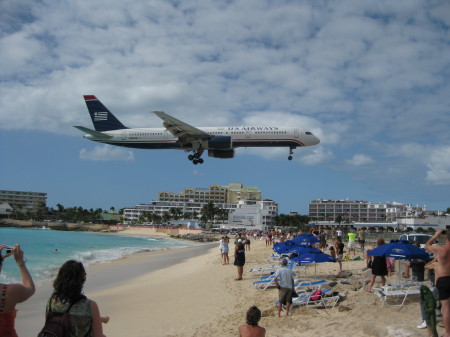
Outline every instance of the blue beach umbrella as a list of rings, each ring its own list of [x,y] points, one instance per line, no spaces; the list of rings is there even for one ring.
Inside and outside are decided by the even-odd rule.
[[[305,264],[307,264],[314,263],[315,269],[315,277],[316,275],[316,265],[317,263],[330,262],[336,262],[336,258],[333,258],[332,256],[319,251],[319,253],[306,253],[298,256],[292,259],[294,261],[298,263]]]
[[[321,252],[319,253],[306,253],[292,259],[293,260],[298,263],[308,264],[311,263],[336,262],[336,258],[334,258],[330,255]]]
[[[301,255],[308,253],[321,253],[323,252],[319,249],[315,248],[311,246],[298,246],[291,248],[290,253],[295,253],[300,256]]]
[[[396,259],[403,259],[408,260],[415,259],[428,260],[430,257],[429,253],[421,248],[416,246],[408,241],[400,240],[391,240],[390,242],[377,247],[367,253],[368,256],[381,256],[390,257]],[[398,273],[398,283],[400,283],[400,273]],[[400,270],[400,260],[399,265],[398,270]]]
[[[391,240],[390,242],[382,245],[371,250],[366,254],[369,256],[384,256],[393,258],[398,259],[404,259],[409,260],[414,259],[429,260],[429,253],[419,247],[415,246],[407,241],[399,240]]]
[[[319,239],[318,239],[313,235],[308,233],[305,233],[298,235],[293,241],[300,245],[309,245],[320,242],[319,241]]]
[[[279,242],[274,244],[273,246],[273,250],[277,253],[280,254],[289,253],[294,247],[298,247],[298,244],[292,240],[288,240],[284,242]]]

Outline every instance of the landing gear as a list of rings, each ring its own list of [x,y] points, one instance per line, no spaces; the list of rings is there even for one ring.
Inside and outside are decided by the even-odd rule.
[[[292,153],[293,155],[293,151],[295,148],[294,147],[290,147],[290,151],[289,154],[288,159],[290,162],[293,158]]]
[[[201,157],[203,150],[199,150],[193,154],[190,154],[188,157],[189,160],[193,162],[194,165],[201,164],[203,164],[204,160]]]

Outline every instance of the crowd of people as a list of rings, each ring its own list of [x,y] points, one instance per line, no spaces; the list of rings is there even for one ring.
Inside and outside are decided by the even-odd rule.
[[[53,283],[54,290],[46,306],[46,316],[48,320],[52,313],[62,313],[67,312],[70,324],[69,328],[71,337],[77,337],[92,336],[95,337],[106,337],[103,333],[102,324],[109,322],[109,317],[100,315],[99,308],[95,301],[87,298],[82,294],[83,287],[86,280],[86,273],[82,263],[74,260],[69,260],[62,265]],[[0,273],[4,260],[13,256],[21,274],[22,282],[10,284],[0,284],[0,337],[18,337],[15,329],[16,309],[16,305],[29,299],[35,292],[35,285],[32,277],[26,265],[26,259],[20,245],[16,244],[13,248],[5,245],[0,245]],[[42,323],[44,328],[45,322]]]
[[[436,311],[439,316],[442,311],[442,319],[446,337],[450,337],[450,232],[439,230],[425,243],[425,250],[434,255],[433,259],[429,262],[412,260],[407,266],[407,273],[403,273],[403,277],[409,278],[409,269],[419,268],[422,272],[426,269],[430,270],[431,288],[426,287],[421,290],[421,297],[420,304],[422,323],[416,327],[420,329],[426,328],[429,320],[435,323],[428,323],[435,325],[436,320],[434,308],[430,316],[430,311],[426,306],[427,301],[434,301],[435,296],[438,300]],[[346,234],[347,244],[347,258],[357,255],[357,250],[365,256],[367,267],[371,269],[371,277],[366,290],[371,292],[377,277],[381,278],[381,285],[385,286],[386,278],[394,269],[394,259],[384,256],[368,256],[368,252],[385,244],[384,237],[377,237],[375,246],[366,246],[366,228],[362,227],[357,230],[352,229]],[[292,299],[292,295],[295,291],[294,284],[294,272],[287,267],[288,259],[281,259],[281,266],[274,274],[274,281],[279,291],[278,316],[281,316],[281,310],[283,306],[288,317]],[[310,232],[319,240],[315,246],[323,251],[327,250],[331,256],[336,258],[339,268],[338,272],[342,271],[342,262],[344,258],[344,251],[345,247],[342,230],[338,228],[330,233],[324,230],[314,230]],[[247,313],[247,325],[243,325],[239,329],[240,336],[265,336],[265,330],[258,325],[260,314],[259,308],[252,306]],[[238,279],[242,280],[242,268],[245,263],[245,253],[244,244],[251,236],[251,232],[244,235],[237,235],[235,242],[235,264],[238,268]],[[272,231],[264,234],[259,233],[255,238],[265,238],[267,247],[272,245],[276,242],[283,242],[294,238],[296,234]],[[441,235],[445,235],[445,242],[442,246],[436,244],[437,240]],[[423,281],[423,277],[417,276],[422,273],[413,274],[412,281]],[[329,240],[334,244],[328,245]],[[256,316],[255,320],[248,319]]]

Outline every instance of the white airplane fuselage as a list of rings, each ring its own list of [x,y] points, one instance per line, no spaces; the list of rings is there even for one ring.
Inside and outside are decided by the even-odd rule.
[[[177,149],[194,152],[187,157],[195,164],[203,163],[202,154],[206,149],[209,157],[220,158],[233,158],[235,154],[234,149],[240,147],[287,147],[291,150],[288,159],[292,159],[293,149],[300,147],[318,145],[321,141],[309,131],[300,128],[290,127],[264,126],[239,126],[217,127],[194,127],[161,111],[153,111],[156,115],[162,119],[163,128],[129,128],[124,125],[93,95],[85,95],[84,98],[90,114],[95,130],[80,126],[74,126],[85,133],[85,138],[94,141],[107,144],[131,148],[148,149]]]
[[[226,136],[231,138],[231,142],[232,148],[245,147],[290,147],[294,148],[319,144],[320,140],[315,136],[309,132],[298,128],[286,127],[270,127],[258,126],[250,127],[243,126],[239,127],[199,127],[197,128],[213,136]],[[170,132],[163,128],[136,128],[132,129],[127,129],[107,131],[101,132],[111,137],[107,139],[102,139],[88,134],[84,136],[87,139],[107,144],[132,148],[149,149],[178,149],[188,151],[192,151],[194,146],[188,144],[184,146],[179,142],[177,137],[173,136]],[[207,140],[199,140],[203,149],[207,150],[215,147],[210,147]]]

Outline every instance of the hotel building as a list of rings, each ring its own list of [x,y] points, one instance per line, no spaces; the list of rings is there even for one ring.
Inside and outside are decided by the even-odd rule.
[[[20,191],[0,190],[0,204],[4,203],[8,203],[13,209],[18,210],[22,212],[37,212],[41,209],[45,208],[47,199],[47,193],[35,192]]]
[[[397,218],[411,217],[420,215],[426,211],[426,207],[413,206],[396,202],[389,203],[373,203],[366,201],[334,200],[328,200],[321,199],[317,200],[313,200],[309,205],[309,218],[319,221],[330,221],[334,222],[340,215],[342,221],[349,222],[369,222],[373,223],[378,222],[384,222],[388,223],[396,221]]]
[[[258,188],[245,186],[239,183],[231,183],[227,186],[215,185],[210,185],[209,188],[187,188],[179,193],[175,193],[164,191],[158,193],[158,201],[177,202],[192,202],[209,203],[207,202],[233,204],[237,203],[241,200],[261,200],[261,192]]]

